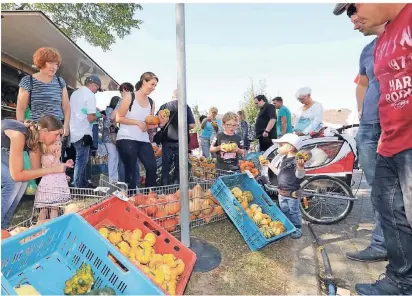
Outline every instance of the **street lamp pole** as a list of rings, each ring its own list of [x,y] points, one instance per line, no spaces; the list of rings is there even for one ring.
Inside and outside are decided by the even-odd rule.
[[[188,137],[187,114],[186,85],[186,66],[185,43],[185,8],[183,3],[176,3],[176,38],[177,60],[177,78],[178,100],[178,116],[179,128],[178,132],[179,146],[179,162],[180,172],[175,172],[180,174],[180,199],[181,205],[180,214],[181,236],[181,241],[186,247],[190,247],[190,232],[189,209],[189,184],[188,161]]]

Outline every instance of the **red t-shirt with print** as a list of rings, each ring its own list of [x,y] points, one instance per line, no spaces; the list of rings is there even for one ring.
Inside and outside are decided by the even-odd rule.
[[[380,83],[380,90],[381,94],[379,103],[380,121],[382,132],[380,142],[378,146],[378,153],[386,157],[390,157],[405,150],[412,148],[412,43],[412,4],[407,4],[400,12],[385,28],[385,32],[378,38],[375,50],[374,57],[375,64],[374,69],[375,75]]]

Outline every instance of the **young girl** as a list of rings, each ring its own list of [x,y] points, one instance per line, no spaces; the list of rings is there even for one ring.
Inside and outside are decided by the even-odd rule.
[[[221,170],[232,171],[239,171],[238,156],[239,155],[243,156],[245,152],[242,148],[243,144],[240,136],[235,134],[235,132],[238,127],[238,118],[236,114],[232,112],[229,112],[224,115],[222,119],[223,123],[223,132],[219,132],[214,138],[210,147],[210,152],[217,153],[217,157],[216,168]],[[236,144],[234,145],[226,145],[228,144]]]
[[[70,202],[70,190],[68,184],[68,178],[64,172],[60,173],[56,173],[45,175],[41,180],[36,193],[35,198],[34,207],[40,209],[39,222],[48,218],[52,219],[58,216],[58,208],[65,205]],[[43,154],[41,157],[41,163],[43,168],[53,167],[61,164],[60,160],[61,156],[61,141],[56,141],[50,146],[42,145]]]

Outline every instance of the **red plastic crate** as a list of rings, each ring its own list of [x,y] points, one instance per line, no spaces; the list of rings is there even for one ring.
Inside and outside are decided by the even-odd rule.
[[[115,226],[127,230],[133,230],[138,228],[142,231],[143,235],[152,232],[156,235],[156,243],[154,247],[156,253],[165,254],[173,254],[175,257],[183,260],[185,264],[185,269],[176,287],[176,295],[183,295],[184,291],[194,267],[197,258],[195,253],[185,246],[178,240],[152,220],[143,212],[133,206],[128,202],[122,201],[116,197],[112,197],[79,213],[87,222],[97,229],[104,225],[109,226]]]

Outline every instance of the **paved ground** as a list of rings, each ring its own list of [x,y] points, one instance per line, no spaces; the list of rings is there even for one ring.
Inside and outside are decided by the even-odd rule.
[[[293,240],[289,238],[264,248],[262,251],[253,253],[248,250],[238,233],[228,220],[194,230],[193,235],[205,239],[217,247],[222,253],[223,260],[221,266],[215,270],[207,273],[194,273],[189,283],[186,294],[290,294],[311,295],[322,294],[323,289],[316,272],[321,268],[317,250],[312,246],[312,238],[306,225],[303,226],[304,236],[301,240]],[[369,264],[348,260],[345,256],[345,252],[361,250],[369,245],[373,224],[373,214],[369,187],[364,180],[356,193],[359,198],[355,203],[352,212],[346,219],[335,225],[312,225],[315,232],[320,238],[328,254],[337,286],[350,291],[355,296],[354,283],[359,282],[374,282],[384,270],[386,262]],[[357,182],[353,188],[357,189],[361,173],[358,172],[355,178]],[[268,277],[268,284],[263,278]]]
[[[356,294],[354,287],[355,283],[360,282],[374,282],[385,269],[387,262],[383,262],[367,264],[350,260],[345,257],[345,253],[351,251],[359,251],[365,248],[369,245],[371,238],[371,231],[374,225],[373,212],[370,196],[370,190],[363,176],[357,195],[359,199],[355,203],[352,212],[346,219],[335,225],[313,225],[314,232],[321,238],[330,259],[333,274],[339,287],[350,290],[352,294]],[[359,183],[361,173],[357,172],[355,179],[357,183],[353,186],[355,194]]]

